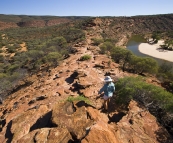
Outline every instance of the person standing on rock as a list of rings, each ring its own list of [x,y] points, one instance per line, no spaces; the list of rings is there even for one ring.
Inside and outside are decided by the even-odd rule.
[[[105,110],[108,110],[108,106],[110,101],[111,96],[112,97],[115,90],[115,86],[113,82],[112,81],[112,80],[110,76],[106,76],[104,80],[105,82],[104,86],[99,90],[98,94],[102,94],[100,93],[104,92],[104,97],[103,95],[104,103],[103,105]]]

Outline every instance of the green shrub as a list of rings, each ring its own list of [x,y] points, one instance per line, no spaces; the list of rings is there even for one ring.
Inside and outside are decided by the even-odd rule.
[[[57,45],[61,46],[62,47],[66,46],[67,42],[65,38],[61,36],[62,37],[57,37],[53,38],[50,42],[50,44]]]
[[[7,77],[7,74],[3,73],[0,73],[0,79]]]
[[[143,74],[144,73],[156,74],[158,71],[158,66],[157,61],[152,58],[148,57],[144,57],[142,58],[138,58],[137,63],[136,61],[136,66],[137,70],[136,68],[137,73]]]
[[[145,80],[140,77],[126,77],[121,79],[115,84],[116,88],[116,92],[117,98],[118,103],[124,104],[128,104],[128,103],[131,99],[135,100],[139,102],[148,108],[153,107],[151,108],[156,108],[155,110],[157,110],[157,108],[161,108],[163,110],[173,113],[173,94],[172,94],[161,88],[157,86],[155,86],[151,84],[146,83]]]
[[[162,63],[159,67],[157,77],[158,77],[160,81],[164,82],[167,81],[165,82],[169,81],[173,81],[173,66],[168,63],[166,61]]]
[[[131,71],[133,71],[133,73],[143,74],[144,73],[156,74],[158,71],[158,66],[157,61],[152,58],[148,57],[139,57],[135,56],[132,52],[127,49],[119,47],[116,47],[112,48],[111,52],[111,56],[112,58],[115,62],[120,64],[124,72],[124,70]]]
[[[119,47],[116,47],[112,48],[111,52],[111,56],[114,61],[120,64],[123,70],[123,71],[129,69],[129,63],[131,59],[133,54],[132,53],[132,52],[124,48]]]
[[[79,101],[83,101],[88,104],[91,104],[91,101],[87,98],[82,95],[80,95],[76,97],[71,96],[70,95],[67,99],[68,102]]]
[[[97,46],[105,41],[103,39],[99,39],[93,38],[91,40],[93,41],[93,45]]]
[[[56,61],[60,59],[61,58],[61,54],[60,54],[57,52],[51,52],[46,56],[47,60],[47,61],[52,62],[50,61],[55,61],[56,59]]]
[[[7,70],[10,74],[11,73],[15,71],[15,70],[19,68],[19,65],[17,64],[13,64],[15,65],[10,65]]]
[[[68,43],[78,41],[83,41],[81,40],[85,39],[85,35],[84,31],[79,29],[73,28],[69,27],[71,28],[67,28],[63,30],[61,30],[61,35],[65,38]]]
[[[117,104],[125,105],[127,107],[130,100],[132,99],[138,102],[138,105],[144,109],[144,111],[147,110],[156,117],[158,122],[162,124],[162,126],[166,127],[167,130],[171,133],[172,133],[173,127],[172,120],[173,122],[173,94],[170,93],[160,87],[149,84],[145,82],[145,79],[143,79],[140,77],[134,78],[136,77],[127,77],[121,79],[115,84],[116,88],[116,100]]]
[[[17,83],[21,78],[20,79],[21,75],[19,72],[13,72],[13,74],[11,74],[8,78],[9,81],[12,81],[10,82],[14,84],[14,82]]]
[[[91,56],[89,55],[85,55],[80,58],[81,61],[90,60],[91,58]]]
[[[30,59],[35,61],[43,57],[44,56],[44,52],[40,50],[29,50],[31,51],[27,52],[27,54]]]
[[[8,94],[7,93],[6,91],[10,89],[11,89],[12,85],[11,82],[4,78],[5,79],[0,79],[0,94],[4,96]]]
[[[62,59],[62,55],[58,52],[50,52],[48,55],[43,58],[43,62],[45,63],[48,62],[52,65],[57,66],[58,62]]]
[[[107,53],[107,49],[106,44],[105,46],[104,44],[100,46],[100,54],[106,54]]]
[[[15,53],[16,51],[15,47],[13,46],[8,45],[7,48],[8,53]]]
[[[100,51],[101,49],[100,53],[103,54],[107,53],[109,50],[109,52],[115,47],[113,43],[109,41],[104,42],[100,47]]]

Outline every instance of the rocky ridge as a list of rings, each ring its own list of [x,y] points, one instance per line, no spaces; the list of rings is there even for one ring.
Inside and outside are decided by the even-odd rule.
[[[64,23],[70,22],[71,20],[63,18],[58,18],[60,19],[45,20],[47,21],[43,20],[36,20],[23,22],[19,22],[16,24],[20,27],[40,27],[51,26],[59,24]]]
[[[29,143],[38,142],[47,142],[51,143],[55,142],[59,143],[61,142],[65,143],[69,142],[94,143],[98,142],[103,143],[148,143],[169,142],[169,136],[165,129],[159,125],[154,116],[153,116],[147,111],[139,106],[135,101],[131,101],[129,105],[129,110],[125,112],[119,111],[114,102],[115,98],[111,100],[109,114],[105,113],[100,110],[103,101],[101,98],[97,98],[97,93],[99,89],[103,84],[103,80],[105,75],[109,74],[115,81],[119,78],[130,75],[129,73],[123,72],[119,69],[119,65],[113,62],[109,56],[99,54],[99,48],[96,46],[92,46],[91,38],[100,36],[95,30],[94,34],[86,33],[86,43],[78,43],[74,45],[75,53],[70,55],[70,57],[66,59],[57,67],[48,71],[41,71],[36,75],[32,75],[32,77],[28,77],[28,80],[32,81],[32,84],[21,89],[10,95],[0,106],[0,142],[5,143],[21,143],[25,142]],[[76,97],[79,95],[84,95],[91,101],[91,105],[81,101],[67,102],[67,98],[70,96]],[[92,58],[88,61],[80,61],[80,57],[86,54],[90,55]]]
[[[143,16],[122,17],[109,17],[101,18],[99,17],[94,19],[94,23],[98,26],[99,26],[100,32],[101,30],[103,34],[102,35],[106,38],[114,39],[117,41],[116,45],[119,46],[126,46],[126,45],[128,41],[131,36],[137,34],[137,35],[142,34],[147,34],[158,31],[162,33],[167,32],[172,32],[173,30],[172,23],[173,25],[173,14],[167,14],[163,15],[159,15]]]
[[[6,29],[9,28],[17,28],[19,26],[15,23],[11,22],[4,22],[0,21],[0,30]]]
[[[40,27],[51,26],[60,24],[65,23],[67,23],[71,21],[70,19],[66,18],[57,18],[59,19],[44,20],[35,20],[27,21],[11,22],[6,22],[0,21],[0,30],[2,30],[10,28],[14,28],[27,27]]]

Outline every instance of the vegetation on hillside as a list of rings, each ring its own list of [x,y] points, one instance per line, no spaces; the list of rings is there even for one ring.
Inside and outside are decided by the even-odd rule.
[[[85,55],[84,55],[79,59],[82,61],[90,60],[91,58],[91,56],[87,54]]]
[[[113,40],[108,40],[100,39],[98,40],[103,42],[99,42],[100,52],[100,54],[108,54],[112,57],[113,61],[119,64],[123,71],[125,71],[136,74],[143,75],[153,75],[160,80],[161,83],[163,83],[163,85],[168,91],[173,92],[173,67],[170,65],[166,63],[166,62],[159,66],[157,62],[157,61],[152,58],[148,57],[139,57],[135,55],[129,50],[125,48],[115,46]],[[93,39],[93,42],[98,41],[95,39]],[[141,40],[141,39],[142,38],[138,39]]]
[[[139,77],[127,77],[119,79],[119,81],[115,83],[116,89],[116,100],[117,104],[123,104],[127,106],[130,100],[132,100],[132,99],[136,101],[141,105],[145,107],[145,109],[149,110],[157,119],[160,123],[166,127],[171,134],[173,134],[172,129],[173,131],[173,94],[169,92],[168,92],[161,88],[157,86],[152,85],[145,82],[145,78]]]
[[[140,75],[148,73],[151,74],[156,75],[158,71],[158,67],[159,68],[157,63],[154,59],[147,57],[139,57],[133,54],[130,50],[120,47],[116,47],[112,42],[108,41],[107,43],[107,41],[100,44],[100,53],[103,54],[110,54],[112,58],[115,62],[119,64],[123,71],[127,71],[133,73],[140,74]]]
[[[46,21],[49,20],[53,20],[57,19],[64,18],[72,20],[86,19],[88,17],[86,16],[41,16],[25,15],[10,15],[0,14],[0,21],[7,22],[16,22],[14,23],[21,22],[31,21],[38,20],[42,20]]]
[[[0,95],[4,97],[7,95],[19,86],[19,81],[21,81],[25,76],[39,71],[42,65],[46,65],[46,67],[56,67],[62,59],[66,58],[68,54],[72,51],[72,43],[83,41],[85,38],[85,33],[80,29],[75,28],[73,25],[65,24],[59,25],[50,27],[38,28],[19,28],[11,29],[0,31],[0,48],[5,47],[6,49],[5,51],[1,49],[0,60]],[[21,43],[25,43],[27,51],[21,51]],[[11,56],[14,52],[15,56]],[[3,56],[4,53],[7,56]]]

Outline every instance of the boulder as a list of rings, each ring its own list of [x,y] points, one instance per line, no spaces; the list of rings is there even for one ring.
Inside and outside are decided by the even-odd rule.
[[[74,108],[76,107],[72,104],[74,103],[66,102],[64,103],[60,103],[55,105],[52,114],[52,119],[51,119],[54,126],[58,126],[60,128],[67,128],[70,133],[74,135],[77,139],[82,139],[84,137],[86,133],[86,129],[92,125],[94,121],[89,119],[88,119],[86,110],[84,106],[83,106],[79,108]]]
[[[56,128],[41,128],[43,129],[39,129],[35,130],[24,136],[16,142],[21,143],[25,143],[23,142],[30,143],[39,142],[56,143],[54,142],[60,143],[62,142],[67,143],[72,141],[72,138],[70,134],[66,128],[60,128],[62,129]]]
[[[118,139],[122,141],[122,143],[125,143],[130,141],[136,143],[153,143],[157,142],[158,138],[158,137],[157,133],[160,127],[159,126],[155,117],[150,114],[149,112],[144,109],[138,107],[137,103],[135,101],[131,101],[128,108],[129,108],[129,111],[127,115],[123,117],[117,125],[118,129],[117,134]]]
[[[121,143],[117,140],[116,133],[116,128],[114,128],[108,124],[102,121],[98,121],[97,123],[90,128],[88,132],[89,132],[87,136],[80,142],[82,143]]]
[[[46,126],[48,124],[49,118],[48,116],[45,116],[49,111],[48,107],[46,105],[42,105],[39,107],[36,108],[38,109],[32,109],[22,113],[19,115],[17,115],[13,120],[12,118],[11,125],[11,132],[13,135],[13,137],[12,142],[18,140],[30,132],[30,130]],[[42,117],[43,119],[42,121],[41,119]],[[40,120],[40,123],[39,121]]]

